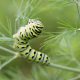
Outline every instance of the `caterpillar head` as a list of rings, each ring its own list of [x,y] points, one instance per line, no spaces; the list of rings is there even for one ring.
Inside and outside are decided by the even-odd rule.
[[[34,19],[29,19],[28,24],[31,25],[35,26],[37,28],[41,28],[42,29],[44,27],[41,21]]]

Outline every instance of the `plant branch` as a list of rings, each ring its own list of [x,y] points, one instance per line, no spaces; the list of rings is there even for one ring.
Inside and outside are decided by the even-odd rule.
[[[75,2],[77,10],[78,16],[77,25],[77,29],[79,26],[80,21],[79,23],[80,20],[80,16],[79,5],[79,0],[72,0]]]
[[[20,56],[19,53],[13,51],[9,49],[5,48],[1,46],[0,45],[0,49],[1,49],[8,52],[12,54],[14,54],[14,56],[7,61],[3,63],[0,67],[0,70],[6,66],[8,64]]]
[[[79,75],[68,80],[79,80],[80,78],[80,73]]]
[[[48,66],[55,68],[64,70],[73,72],[78,73],[80,74],[80,69],[73,68],[69,67],[56,64],[50,63]]]
[[[14,54],[16,55],[9,60],[4,63],[0,66],[0,70],[12,61],[16,59],[18,56],[19,58],[19,54],[13,51],[8,49],[1,46],[0,45],[0,49],[1,49],[10,53]],[[80,70],[78,69],[68,67],[56,64],[51,63],[51,64],[48,65],[51,67],[53,67],[59,69],[70,71],[78,73],[80,73]]]
[[[1,70],[7,65],[14,60],[20,56],[16,55],[14,56],[7,61],[5,62],[0,66],[0,70]]]
[[[8,52],[16,55],[17,53],[11,50],[4,47],[0,46],[0,49]]]

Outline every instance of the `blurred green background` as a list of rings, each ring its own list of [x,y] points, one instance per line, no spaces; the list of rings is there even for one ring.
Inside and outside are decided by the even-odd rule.
[[[46,54],[51,58],[51,62],[65,66],[77,68],[80,68],[80,31],[77,29],[79,29],[80,21],[80,1],[78,0],[0,0],[0,46],[7,48],[10,50],[14,50],[12,47],[13,43],[13,39],[12,37],[13,35],[19,28],[20,27],[27,24],[29,18],[30,19],[37,19],[41,20],[45,27],[44,27],[43,31],[39,37],[34,39],[30,41],[31,46],[37,50],[38,50],[45,53]],[[80,80],[79,74],[69,71],[62,70],[54,68],[48,67],[33,63],[30,63],[25,60],[22,58],[18,58],[7,65],[1,70],[0,71],[0,80]],[[13,55],[5,51],[0,49],[0,66],[6,61],[7,61],[13,57]]]

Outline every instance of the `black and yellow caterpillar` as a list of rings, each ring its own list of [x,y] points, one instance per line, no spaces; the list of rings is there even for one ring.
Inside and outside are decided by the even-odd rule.
[[[15,40],[14,44],[14,48],[18,50],[16,51],[19,51],[20,55],[31,61],[38,62],[44,64],[49,64],[50,62],[50,61],[49,57],[45,54],[41,52],[37,51],[34,49],[32,49],[28,42],[29,42],[29,40],[33,38],[38,36],[41,32],[43,27],[44,27],[42,23],[38,20],[33,19],[29,19],[28,24],[20,28],[17,33],[13,35],[13,37]]]

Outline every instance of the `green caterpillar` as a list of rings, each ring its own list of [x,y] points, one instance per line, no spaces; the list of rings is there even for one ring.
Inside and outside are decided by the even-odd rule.
[[[38,36],[41,32],[43,27],[44,27],[42,23],[38,20],[32,19],[31,18],[28,22],[28,25],[24,25],[26,26],[20,28],[17,33],[13,35],[13,37],[15,40],[14,44],[14,48],[18,50],[16,51],[19,51],[20,55],[29,60],[30,61],[32,61],[44,64],[49,64],[50,62],[50,61],[49,57],[45,54],[35,50],[36,49],[32,49],[28,42],[29,42],[29,40],[34,38]]]

